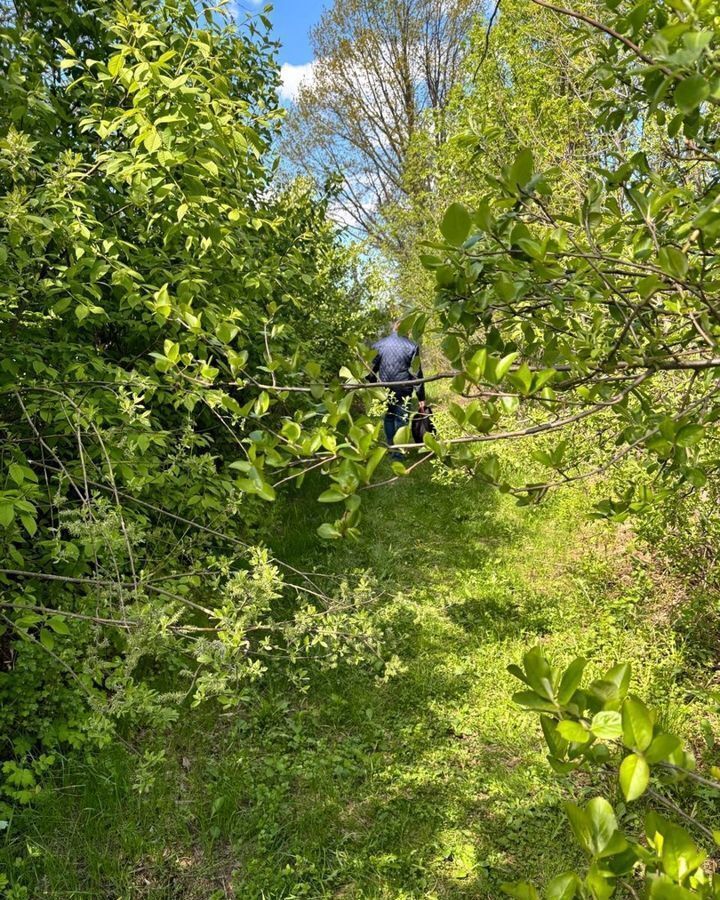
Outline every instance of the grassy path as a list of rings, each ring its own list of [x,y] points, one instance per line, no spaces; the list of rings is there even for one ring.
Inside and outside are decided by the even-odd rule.
[[[565,493],[538,510],[520,510],[510,499],[472,484],[440,485],[427,478],[401,483],[373,498],[360,543],[334,549],[318,563],[345,571],[360,565],[377,573],[398,614],[404,672],[383,686],[352,678],[338,689],[336,721],[331,725],[339,746],[367,745],[376,729],[380,746],[354,787],[332,778],[323,784],[327,813],[313,822],[318,844],[338,856],[330,884],[319,879],[312,896],[385,897],[498,897],[502,878],[528,875],[542,880],[572,864],[576,857],[557,806],[569,788],[550,774],[539,744],[536,722],[521,715],[510,700],[516,687],[505,668],[538,640],[564,660],[581,653],[600,661],[630,659],[634,665],[638,689],[651,696],[676,697],[675,674],[683,662],[674,634],[666,628],[658,600],[640,572],[632,572],[622,535],[586,521],[587,500],[582,492]],[[292,547],[292,536],[308,534],[300,525],[307,509],[299,507],[297,521],[289,520],[278,544]],[[298,828],[291,837],[302,857],[305,843]],[[360,721],[364,711],[373,728]]]
[[[518,712],[509,698],[516,685],[504,669],[540,640],[560,659],[582,652],[592,660],[632,660],[637,691],[649,698],[665,697],[671,718],[681,725],[679,676],[685,666],[681,640],[666,623],[662,606],[645,572],[631,568],[621,534],[586,522],[584,494],[568,491],[538,510],[520,510],[507,498],[472,484],[440,485],[427,474],[370,495],[360,542],[327,547],[313,537],[323,511],[301,500],[282,511],[273,541],[286,560],[331,571],[372,570],[384,595],[384,620],[400,671],[385,681],[369,671],[341,669],[298,690],[277,684],[241,719],[214,724],[192,716],[172,739],[166,772],[141,796],[130,788],[138,766],[117,749],[95,770],[69,770],[62,790],[47,797],[24,823],[26,848],[19,871],[40,897],[316,898],[499,898],[499,883],[508,878],[545,879],[571,865],[577,857],[558,806],[570,791],[591,790],[553,777],[544,760],[536,723]]]

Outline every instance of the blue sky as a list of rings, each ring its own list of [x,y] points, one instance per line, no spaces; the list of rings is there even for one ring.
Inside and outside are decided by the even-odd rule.
[[[273,11],[270,17],[273,21],[277,37],[283,44],[281,55],[281,62],[297,65],[308,63],[313,58],[308,35],[311,28],[318,21],[323,10],[328,4],[322,0],[276,0]]]
[[[312,26],[317,23],[324,8],[329,5],[330,0],[275,0],[270,17],[273,23],[276,37],[283,44],[278,58],[282,66],[283,84],[283,99],[292,100],[301,80],[310,74],[312,61],[312,52],[309,40],[309,32]],[[257,11],[264,6],[263,0],[236,0],[236,7],[250,11]]]

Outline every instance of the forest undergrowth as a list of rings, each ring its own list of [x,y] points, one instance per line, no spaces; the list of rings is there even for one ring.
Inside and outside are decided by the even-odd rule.
[[[384,628],[389,667],[341,668],[296,686],[272,677],[242,712],[218,716],[206,707],[190,713],[164,735],[135,735],[127,747],[119,743],[85,764],[76,760],[5,830],[1,864],[17,897],[238,898],[498,898],[502,882],[521,876],[543,881],[577,863],[579,857],[560,809],[564,799],[584,800],[594,794],[589,779],[560,779],[547,767],[537,724],[510,701],[514,686],[505,668],[538,641],[561,662],[583,653],[599,669],[610,660],[631,661],[636,692],[662,708],[669,726],[699,742],[705,707],[690,688],[706,680],[704,651],[678,618],[678,592],[686,589],[665,574],[628,528],[588,520],[588,490],[577,488],[555,494],[544,507],[518,508],[512,499],[475,483],[420,469],[417,476],[370,493],[361,539],[329,546],[314,536],[323,511],[311,501],[312,484],[279,506],[267,530],[274,549],[287,559],[338,576],[368,570],[382,599],[374,613]],[[692,599],[682,596],[686,618]]]

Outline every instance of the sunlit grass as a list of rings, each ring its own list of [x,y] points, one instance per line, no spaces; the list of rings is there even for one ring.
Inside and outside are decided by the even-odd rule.
[[[216,717],[206,711],[193,713],[166,739],[167,765],[144,796],[132,789],[137,761],[119,746],[105,753],[93,767],[72,763],[58,786],[12,824],[4,856],[13,879],[31,887],[29,896],[188,898],[236,896],[243,898],[499,898],[501,881],[519,877],[542,881],[578,861],[560,806],[564,797],[592,792],[591,784],[559,780],[546,765],[535,719],[521,715],[510,699],[515,687],[505,668],[538,640],[561,661],[581,652],[595,665],[626,658],[634,664],[636,691],[662,703],[672,721],[685,722],[693,715],[683,692],[684,651],[674,632],[652,614],[652,587],[630,560],[632,536],[586,520],[587,497],[580,489],[560,494],[540,509],[519,510],[510,499],[470,482],[440,485],[427,472],[366,496],[362,538],[356,543],[326,545],[314,536],[323,512],[303,494],[277,511],[270,528],[275,551],[290,562],[338,573],[370,569],[383,596],[377,615],[385,627],[388,653],[398,654],[398,673],[386,679],[367,669],[344,669],[308,680],[303,691],[272,680],[257,701],[237,715]]]

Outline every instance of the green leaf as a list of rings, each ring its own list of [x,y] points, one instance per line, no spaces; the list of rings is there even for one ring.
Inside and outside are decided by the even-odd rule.
[[[515,664],[511,664],[507,666],[507,671],[515,677],[522,681],[523,683],[528,684],[524,671],[520,667]]]
[[[576,804],[569,802],[565,804],[565,810],[569,820],[575,839],[582,849],[589,853],[593,852],[591,823],[588,814]]]
[[[552,756],[557,757],[563,757],[567,750],[567,743],[559,734],[557,730],[557,724],[554,719],[546,715],[541,715],[540,719],[542,732]]]
[[[479,380],[484,375],[488,356],[486,348],[482,348],[476,352],[467,364],[466,368],[468,373],[473,380]]]
[[[675,436],[675,442],[678,446],[685,447],[693,446],[701,441],[705,435],[705,431],[704,427],[698,424],[688,424],[679,429]]]
[[[656,736],[645,753],[645,757],[648,763],[652,765],[666,759],[682,746],[679,738],[671,734],[663,733]]]
[[[629,663],[623,662],[613,667],[604,675],[602,680],[609,682],[615,685],[619,696],[623,698],[625,697],[631,676],[631,668]]]
[[[686,115],[691,113],[710,95],[710,85],[702,75],[696,74],[681,81],[675,89],[674,98],[674,102],[679,111]]]
[[[591,827],[591,844],[593,855],[598,856],[608,848],[617,831],[617,821],[613,810],[609,802],[605,798],[597,797],[589,802],[586,807],[586,813]]]
[[[377,467],[387,453],[386,448],[382,447],[379,447],[374,450],[369,459],[365,471],[365,477],[369,482]]]
[[[551,702],[543,698],[533,691],[522,691],[514,694],[512,698],[515,703],[528,709],[536,711],[553,713],[557,712],[555,705]]]
[[[56,615],[47,620],[47,624],[56,634],[65,635],[69,635],[70,631],[69,627],[64,617]]]
[[[430,270],[434,270],[443,264],[443,259],[437,256],[425,254],[420,254],[420,261],[424,268]]]
[[[270,406],[270,399],[269,395],[266,391],[262,391],[258,396],[255,402],[254,414],[259,417],[263,416],[268,410]]]
[[[35,535],[37,531],[37,523],[34,517],[30,515],[21,515],[20,520],[28,534],[31,536]]]
[[[25,479],[23,467],[15,463],[11,463],[8,468],[8,470],[10,477],[17,486],[21,486]]]
[[[110,58],[107,63],[107,68],[110,75],[116,77],[123,67],[124,62],[124,58],[122,54],[118,53]]]
[[[517,246],[525,252],[529,256],[537,260],[542,260],[544,257],[544,251],[542,246],[538,241],[525,237],[517,239]]]
[[[650,771],[647,761],[641,756],[632,753],[624,759],[619,770],[619,780],[625,799],[629,802],[642,796],[649,784]]]
[[[672,882],[661,876],[660,878],[655,878],[652,882],[649,896],[651,900],[698,900],[699,895],[696,892],[688,890]]]
[[[552,879],[546,887],[545,892],[546,900],[574,900],[576,894],[580,887],[580,879],[575,873],[569,872],[560,875]]]
[[[458,339],[454,334],[447,334],[441,343],[441,348],[447,357],[451,362],[455,362],[458,358],[460,354],[460,347]]]
[[[238,327],[228,322],[222,322],[215,328],[215,333],[220,341],[226,344],[230,343],[234,339],[238,332]]]
[[[609,873],[596,864],[593,864],[588,871],[585,880],[585,884],[586,896],[592,898],[592,900],[610,900],[615,894],[615,878]]]
[[[494,221],[489,203],[487,201],[483,201],[477,207],[474,214],[474,218],[478,225],[485,231],[491,231],[494,225]]]
[[[146,150],[151,153],[154,152],[162,147],[162,139],[159,131],[153,127],[150,127],[144,134],[142,142]]]
[[[273,502],[276,498],[276,492],[273,486],[266,482],[261,482],[256,488],[256,494],[263,499],[269,502]]]
[[[512,384],[518,389],[521,394],[527,395],[531,390],[534,375],[527,364],[524,361],[519,368],[508,376]]]
[[[440,458],[442,458],[445,454],[445,449],[433,434],[428,432],[423,437],[423,443],[426,448]]]
[[[664,284],[663,279],[656,275],[651,275],[639,280],[636,286],[637,293],[644,299],[647,299],[659,290]]]
[[[14,518],[14,505],[8,502],[0,502],[0,526],[8,527]]]
[[[41,629],[39,633],[39,640],[43,647],[51,652],[53,650],[55,642],[53,636],[51,632],[45,629]]]
[[[169,317],[172,311],[172,305],[168,290],[168,285],[166,282],[154,295],[154,310],[162,319]]]
[[[466,207],[460,203],[453,203],[447,210],[440,226],[441,233],[449,243],[455,246],[461,246],[465,241],[469,234],[471,226],[471,217]]]
[[[627,663],[621,663],[609,670],[602,678],[595,681],[589,686],[589,694],[605,706],[609,704],[617,704],[626,694],[631,675],[631,666]]]
[[[510,179],[520,187],[524,187],[531,180],[534,169],[534,161],[532,152],[527,147],[520,152],[511,166],[509,172]]]
[[[499,277],[495,284],[495,290],[502,300],[508,302],[513,300],[517,297],[522,283],[513,281],[507,274],[502,273]]]
[[[707,484],[708,478],[705,472],[701,469],[697,467],[693,467],[687,471],[688,482],[694,487],[699,488],[703,487]]]
[[[569,665],[563,674],[558,691],[558,699],[561,705],[566,705],[570,702],[573,695],[579,686],[587,663],[586,659],[582,657],[578,657]]]
[[[645,704],[638,698],[631,696],[624,701],[622,711],[623,743],[630,749],[644,751],[650,746],[653,736],[653,721]]]
[[[346,499],[346,495],[341,492],[338,488],[333,487],[325,491],[318,497],[318,501],[322,503],[332,503],[341,502]]]
[[[668,246],[661,249],[658,256],[658,262],[661,268],[668,274],[682,279],[687,273],[689,267],[687,255],[680,250],[672,246]]]
[[[621,715],[619,711],[599,711],[593,718],[591,726],[591,731],[595,736],[604,740],[613,740],[619,738],[623,732]]]
[[[342,534],[341,533],[334,524],[324,523],[318,527],[317,532],[320,537],[325,540],[336,540],[342,538]]]
[[[289,420],[284,422],[282,428],[282,433],[290,442],[297,442],[300,438],[302,434],[301,426],[296,422]]]
[[[542,648],[538,645],[526,653],[523,658],[524,669],[530,686],[540,695],[552,701],[554,697],[552,671]]]
[[[495,376],[497,381],[501,381],[507,373],[512,365],[519,356],[518,351],[507,355],[497,362],[495,370]]]
[[[448,288],[456,284],[458,275],[451,265],[444,265],[436,270],[435,274],[436,282],[440,287]]]
[[[681,827],[672,823],[666,828],[663,836],[661,857],[664,871],[675,881],[683,881],[700,867],[706,858],[706,853],[699,850],[689,833]]]
[[[571,743],[586,743],[591,739],[591,735],[583,725],[578,722],[571,720],[563,720],[557,724],[557,730],[561,737]]]

